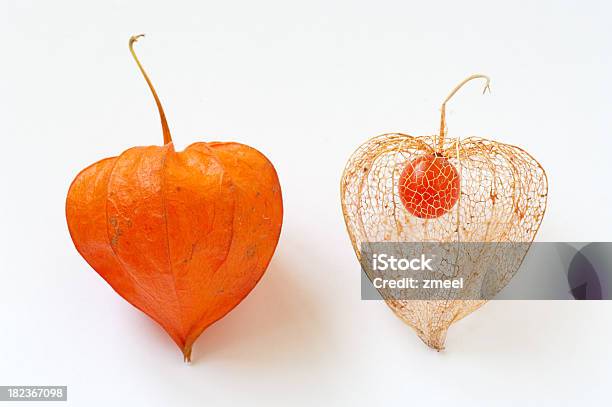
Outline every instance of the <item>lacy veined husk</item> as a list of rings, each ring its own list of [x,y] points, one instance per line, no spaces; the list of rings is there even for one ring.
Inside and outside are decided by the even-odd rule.
[[[377,136],[361,145],[348,161],[341,182],[341,196],[343,213],[352,244],[359,260],[361,260],[361,246],[370,242],[508,242],[529,243],[533,241],[546,209],[547,193],[547,181],[545,171],[533,157],[518,147],[480,138],[452,139],[441,139],[434,136],[417,137],[396,133]],[[460,174],[460,192],[458,201],[450,211],[438,218],[424,219],[413,216],[404,207],[399,197],[398,186],[400,175],[408,162],[422,154],[443,154]],[[482,306],[487,300],[456,300],[450,295],[446,300],[411,300],[384,298],[395,314],[412,327],[427,345],[438,350],[443,349],[447,331],[450,325]],[[504,287],[517,271],[529,245],[523,245],[527,248],[513,261],[500,264],[496,285]],[[483,282],[485,271],[474,267],[462,269],[459,264],[458,273],[466,282],[465,290],[479,290]]]

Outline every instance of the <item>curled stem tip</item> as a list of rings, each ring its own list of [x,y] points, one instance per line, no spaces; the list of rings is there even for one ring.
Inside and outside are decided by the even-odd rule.
[[[159,113],[162,127],[164,144],[172,142],[170,131],[167,122],[163,108],[158,96],[152,83],[143,67],[138,58],[134,50],[133,46],[140,38],[145,36],[144,34],[140,34],[131,36],[129,40],[129,49],[135,61],[146,81],[152,93],[156,103]]]
[[[446,130],[445,113],[446,103],[456,94],[458,90],[462,87],[468,82],[475,79],[485,79],[486,81],[485,85],[483,89],[483,94],[488,90],[490,93],[490,79],[488,76],[480,74],[475,74],[468,77],[462,81],[451,91],[442,104],[441,109],[441,116],[440,129],[438,141],[438,150],[442,152]]]

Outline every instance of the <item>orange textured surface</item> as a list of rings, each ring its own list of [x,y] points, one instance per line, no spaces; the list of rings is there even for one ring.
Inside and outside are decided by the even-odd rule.
[[[79,253],[121,296],[160,324],[168,333],[189,359],[192,345],[203,330],[233,309],[253,288],[265,272],[279,239],[283,215],[280,185],[274,167],[260,152],[248,146],[236,143],[195,143],[182,152],[175,152],[172,142],[160,147],[137,147],[129,149],[119,156],[102,160],[83,170],[72,183],[67,196],[66,213],[70,234]]]
[[[412,214],[420,218],[436,218],[443,215],[453,208],[459,198],[460,180],[456,169],[445,157],[429,154],[425,154],[407,162],[399,180],[399,196],[405,208]]]

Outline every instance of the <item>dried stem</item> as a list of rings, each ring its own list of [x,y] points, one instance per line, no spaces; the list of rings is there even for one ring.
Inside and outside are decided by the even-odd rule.
[[[440,130],[438,140],[438,150],[441,152],[443,149],[444,140],[446,131],[445,113],[446,103],[454,96],[456,92],[468,82],[472,80],[481,78],[486,80],[485,86],[483,90],[483,95],[488,89],[490,93],[490,79],[488,76],[480,74],[474,74],[465,79],[461,82],[451,91],[442,104],[441,109],[441,117]]]
[[[163,108],[161,103],[152,83],[140,62],[133,48],[133,44],[138,41],[139,37],[144,37],[144,34],[140,34],[131,37],[129,41],[129,48],[132,55],[145,79],[153,95],[159,112],[163,133],[164,144],[172,143],[172,139]]]

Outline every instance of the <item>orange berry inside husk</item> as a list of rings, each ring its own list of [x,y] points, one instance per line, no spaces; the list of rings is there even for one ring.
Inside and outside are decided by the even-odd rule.
[[[403,205],[414,216],[426,219],[438,218],[451,210],[458,201],[460,186],[460,177],[454,165],[441,155],[437,154],[427,154],[416,157],[408,162],[402,172],[399,181],[399,195]]]

